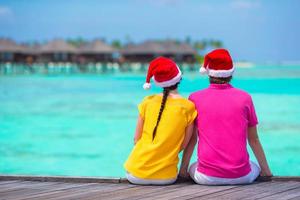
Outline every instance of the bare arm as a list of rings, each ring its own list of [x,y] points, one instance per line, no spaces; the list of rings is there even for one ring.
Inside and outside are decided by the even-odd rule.
[[[259,139],[256,126],[252,127],[249,127],[248,130],[248,141],[251,148],[261,168],[261,176],[272,176],[272,174],[268,165],[264,151]]]
[[[134,137],[134,144],[136,144],[140,138],[141,138],[143,129],[144,121],[142,117],[141,116],[140,114],[138,117],[136,128],[136,129]]]
[[[181,150],[180,150],[181,152],[184,148],[185,149],[189,142],[193,133],[194,125],[194,123],[192,123],[186,128],[186,132],[185,135],[184,140],[181,146]]]
[[[192,135],[185,149],[184,150],[181,165],[179,175],[186,178],[189,176],[188,173],[188,168],[190,161],[192,155],[196,144],[197,142],[197,133],[196,128],[195,128],[192,133]]]

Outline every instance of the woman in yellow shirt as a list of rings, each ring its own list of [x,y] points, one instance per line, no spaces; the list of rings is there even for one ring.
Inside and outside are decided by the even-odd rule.
[[[176,181],[178,172],[177,166],[179,161],[178,155],[181,150],[183,150],[188,143],[193,133],[193,122],[197,114],[194,104],[190,101],[180,96],[178,93],[177,87],[181,80],[181,72],[175,62],[168,58],[160,57],[153,60],[149,65],[147,77],[144,89],[149,89],[151,76],[158,86],[163,87],[163,94],[158,94],[145,97],[138,107],[139,113],[137,125],[134,140],[135,145],[124,166],[127,172],[127,178],[132,184],[154,185],[171,184]]]

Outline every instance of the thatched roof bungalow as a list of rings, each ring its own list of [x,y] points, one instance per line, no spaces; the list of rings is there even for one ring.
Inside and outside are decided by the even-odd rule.
[[[25,61],[27,56],[26,52],[27,48],[25,46],[19,45],[13,41],[9,39],[0,39],[0,62],[23,62]]]
[[[71,62],[75,61],[77,52],[77,49],[73,46],[64,41],[64,40],[57,39],[52,41],[51,41],[44,45],[40,46],[40,49],[39,47],[38,51],[40,55],[39,57],[40,61],[45,62]]]
[[[88,43],[84,45],[79,48],[78,57],[78,59],[80,63],[95,62],[112,62],[113,60],[113,55],[115,51],[116,50],[112,47],[104,43],[103,41],[99,40],[95,40],[92,42]]]
[[[26,44],[21,44],[21,46],[22,46],[24,50],[23,51],[26,56],[25,62],[28,64],[30,64],[37,61],[39,58],[39,54],[40,54],[39,50],[40,46],[39,44],[32,44],[34,45]]]
[[[122,55],[124,60],[128,62],[148,62],[158,56],[163,56],[168,57],[173,59],[177,62],[194,62],[195,60],[196,51],[189,45],[185,43],[178,43],[174,41],[145,41],[145,42],[138,44],[131,44],[122,49],[121,52]]]

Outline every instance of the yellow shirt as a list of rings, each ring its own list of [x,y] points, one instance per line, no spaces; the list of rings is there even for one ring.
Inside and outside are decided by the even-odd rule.
[[[177,177],[177,171],[178,173],[177,165],[179,161],[178,155],[184,138],[187,126],[191,124],[197,115],[194,104],[189,100],[182,98],[176,98],[168,97],[161,118],[159,125],[158,124],[156,135],[152,142],[152,135],[157,119],[162,100],[162,95],[152,95],[144,98],[144,99],[138,106],[140,114],[144,120],[144,123],[142,135],[140,139],[136,144],[124,165],[125,169],[131,174],[139,178],[148,179],[171,179]]]

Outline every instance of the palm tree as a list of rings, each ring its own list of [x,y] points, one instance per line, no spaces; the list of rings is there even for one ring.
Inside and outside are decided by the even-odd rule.
[[[223,43],[219,40],[210,40],[209,45],[210,46],[213,48],[219,48],[223,47]]]
[[[67,43],[68,43],[76,47],[78,47],[82,46],[82,45],[87,43],[88,41],[81,37],[78,37],[74,39],[73,38],[69,39],[67,39]]]
[[[116,39],[112,41],[111,44],[114,48],[119,49],[123,48],[122,47],[122,44],[120,40]]]

